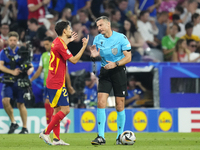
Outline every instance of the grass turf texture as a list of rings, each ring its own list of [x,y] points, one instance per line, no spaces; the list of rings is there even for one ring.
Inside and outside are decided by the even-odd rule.
[[[7,134],[0,134],[0,150],[48,150],[52,149],[53,150],[57,149],[62,150],[95,150],[124,150],[128,148],[136,150],[200,150],[200,133],[135,133],[137,139],[135,145],[114,145],[116,136],[116,133],[105,133],[106,141],[106,145],[96,146],[91,145],[91,141],[96,137],[97,133],[76,133],[70,134],[60,134],[61,139],[70,144],[70,146],[50,146],[45,143],[39,138],[39,134],[28,134],[24,135],[14,134],[9,135]],[[51,136],[52,139],[52,133]]]

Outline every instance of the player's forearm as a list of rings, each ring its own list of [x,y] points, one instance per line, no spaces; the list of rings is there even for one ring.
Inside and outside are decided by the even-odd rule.
[[[38,4],[33,6],[29,7],[28,8],[30,12],[33,12],[37,10],[44,5],[43,4],[42,2]]]
[[[83,46],[79,52],[71,59],[69,59],[71,63],[72,62],[74,64],[76,64],[80,59],[82,55],[86,48],[86,46]]]
[[[66,73],[65,78],[67,86],[67,88],[70,88],[71,86],[71,82],[70,77],[68,73]]]
[[[5,73],[12,74],[13,74],[13,70],[12,70],[8,68],[3,65],[0,65],[1,70],[0,68],[0,70]]]
[[[130,52],[130,55],[125,56],[124,58],[119,61],[117,62],[119,62],[119,66],[123,66],[128,63],[131,62],[132,56]]]
[[[30,80],[32,81],[39,77],[40,73],[41,75],[41,70],[40,72],[39,68]]]

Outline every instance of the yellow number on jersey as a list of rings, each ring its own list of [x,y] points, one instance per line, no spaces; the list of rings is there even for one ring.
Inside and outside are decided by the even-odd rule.
[[[49,70],[51,70],[51,71],[55,68],[51,67],[51,65],[52,61],[53,62],[55,58],[55,54],[51,51],[50,61],[49,66]]]
[[[64,97],[68,96],[67,91],[67,90],[63,88],[62,92],[63,90],[63,95]]]

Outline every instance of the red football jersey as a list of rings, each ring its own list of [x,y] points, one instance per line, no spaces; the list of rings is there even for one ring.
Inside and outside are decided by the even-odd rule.
[[[52,89],[59,89],[63,86],[65,85],[65,81],[66,67],[66,60],[73,56],[70,51],[69,51],[67,46],[61,38],[57,37],[53,42],[51,46],[51,53],[49,63],[49,67],[48,76],[46,80],[46,84],[47,88]]]
[[[37,10],[33,12],[29,11],[28,19],[34,18],[37,19],[45,18],[45,9],[43,5],[42,7],[41,7]],[[43,1],[41,0],[30,0],[26,1],[28,2],[28,7],[32,6],[37,5],[41,2]]]

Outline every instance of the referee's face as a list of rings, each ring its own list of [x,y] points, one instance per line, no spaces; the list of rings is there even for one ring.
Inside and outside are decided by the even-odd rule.
[[[97,20],[97,24],[96,22],[98,29],[98,30],[101,34],[105,35],[106,33],[110,28],[110,23],[107,21],[102,19],[98,21]]]

